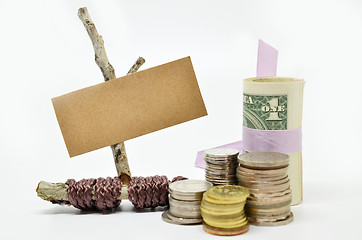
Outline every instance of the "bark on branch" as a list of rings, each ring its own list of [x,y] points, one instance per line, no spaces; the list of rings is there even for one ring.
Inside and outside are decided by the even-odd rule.
[[[111,80],[116,78],[115,72],[113,66],[110,64],[105,50],[103,38],[98,32],[95,25],[91,19],[86,7],[78,9],[78,16],[81,21],[86,29],[89,36],[92,42],[93,47],[95,54],[95,61],[101,70],[105,81]],[[122,181],[125,185],[128,185],[131,178],[131,174],[126,153],[124,142],[119,143],[111,146],[117,171],[118,176],[120,176]],[[133,73],[137,71],[145,61],[142,57],[139,57],[135,63],[131,68],[127,74]]]
[[[68,185],[65,183],[52,183],[44,181],[40,181],[38,185],[36,190],[38,197],[42,198],[44,200],[49,201],[53,203],[60,204],[70,204],[68,198],[67,191]],[[121,195],[118,200],[124,199],[128,199],[128,191],[127,186],[123,186],[121,191]]]

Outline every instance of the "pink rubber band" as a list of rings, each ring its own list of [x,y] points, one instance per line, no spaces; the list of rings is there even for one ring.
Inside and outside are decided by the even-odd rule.
[[[243,141],[239,141],[224,145],[216,147],[217,148],[230,148],[237,149],[241,154],[244,150],[250,152],[278,152],[288,154],[300,152],[302,148],[302,133],[301,128],[286,130],[260,130],[248,128],[243,126]],[[198,152],[195,163],[195,167],[205,168],[206,164],[203,158],[205,150]]]
[[[204,153],[206,150],[207,149],[200,151],[197,154],[196,160],[195,163],[195,167],[202,168],[203,170],[206,166],[206,164],[204,160]],[[242,152],[243,148],[242,147],[242,141],[239,141],[235,142],[228,144],[216,147],[217,148],[230,148],[238,150],[240,152]]]
[[[257,77],[274,76],[276,76],[277,68],[278,51],[270,45],[259,39],[258,53],[257,66]]]
[[[236,149],[242,154],[243,149],[250,152],[261,151],[266,151],[286,153],[287,154],[301,151],[301,129],[283,130],[259,130],[243,127],[243,141],[239,141],[217,147],[218,148],[232,148]],[[257,66],[257,77],[270,76],[276,76],[277,69],[278,51],[270,45],[259,39]],[[195,163],[195,167],[205,168],[206,164],[203,158],[205,150],[198,152]]]
[[[279,152],[287,154],[296,153],[301,151],[302,147],[302,133],[301,128],[285,130],[260,130],[248,128],[243,125],[243,150],[250,152]]]

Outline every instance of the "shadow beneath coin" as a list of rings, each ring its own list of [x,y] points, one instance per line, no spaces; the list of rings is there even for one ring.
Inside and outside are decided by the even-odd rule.
[[[156,212],[163,212],[167,210],[168,210],[168,206],[164,206],[162,207],[150,208],[138,209],[134,207],[133,207],[132,211],[138,213]]]

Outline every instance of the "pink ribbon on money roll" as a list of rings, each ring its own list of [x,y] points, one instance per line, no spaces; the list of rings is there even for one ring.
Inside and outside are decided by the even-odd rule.
[[[296,153],[301,151],[302,147],[302,133],[301,128],[284,130],[261,130],[248,128],[243,125],[243,137],[242,146],[243,150],[250,152],[278,152],[286,154]]]
[[[243,125],[243,141],[239,141],[217,147],[218,148],[232,148],[238,150],[241,154],[244,150],[250,152],[278,152],[286,154],[296,153],[301,151],[302,147],[302,133],[301,128],[284,130],[261,130],[248,128]],[[195,163],[195,167],[205,168],[204,154],[205,150],[198,152],[197,157]]]
[[[218,148],[232,148],[238,150],[241,154],[244,150],[248,152],[278,152],[287,154],[300,152],[302,148],[302,135],[301,128],[284,130],[261,130],[248,128],[243,125],[242,141],[235,142],[217,147]],[[268,44],[259,39],[257,67],[257,77],[268,76],[276,76],[277,67],[278,51]],[[195,167],[205,168],[206,164],[204,160],[204,150],[198,152],[195,163]]]
[[[196,160],[195,163],[195,167],[202,168],[203,170],[206,166],[206,164],[204,160],[204,153],[206,150],[207,149],[200,151],[197,154]],[[242,147],[242,141],[239,141],[235,142],[228,144],[216,147],[217,148],[230,148],[238,150],[240,152],[242,152],[243,148]]]

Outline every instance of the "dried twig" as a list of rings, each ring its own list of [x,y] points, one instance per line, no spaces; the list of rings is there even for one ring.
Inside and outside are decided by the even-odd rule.
[[[68,185],[65,183],[53,183],[42,181],[40,181],[37,187],[36,191],[38,196],[44,200],[59,204],[69,204],[69,202],[67,192]],[[121,195],[118,199],[128,199],[128,193],[127,186],[123,186],[121,191]]]
[[[113,66],[109,62],[104,46],[104,42],[102,36],[98,33],[94,23],[92,21],[86,7],[78,9],[78,16],[82,22],[85,27],[92,42],[95,55],[95,60],[97,64],[101,70],[105,81],[111,80],[116,78],[115,72]],[[111,146],[118,175],[121,177],[122,182],[127,186],[131,178],[131,174],[125,149],[124,141],[119,143]],[[139,57],[135,63],[131,68],[127,74],[135,73],[145,61],[142,57]]]

